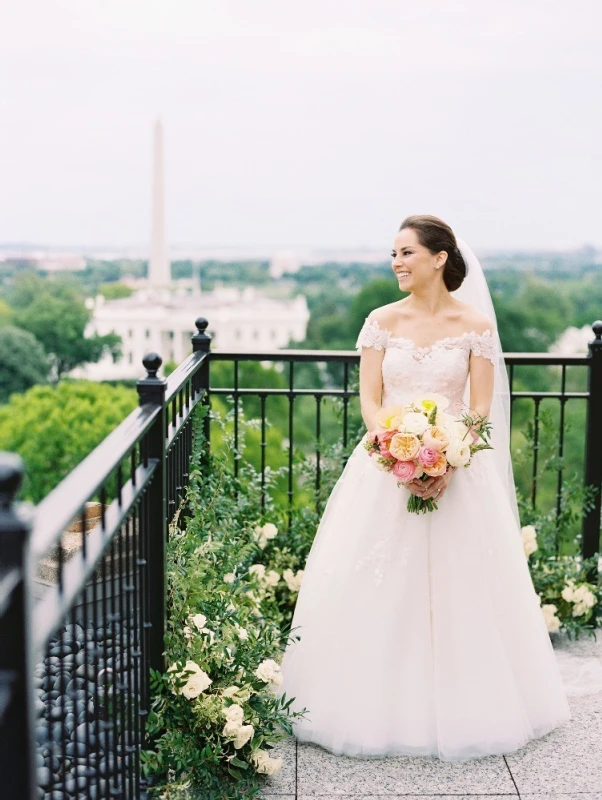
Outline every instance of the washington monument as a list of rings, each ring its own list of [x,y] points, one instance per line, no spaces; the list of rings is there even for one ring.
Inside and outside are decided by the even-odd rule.
[[[171,273],[170,264],[167,258],[165,242],[164,201],[164,175],[163,152],[163,127],[160,117],[155,122],[154,139],[153,194],[152,207],[152,230],[151,253],[148,274],[148,282],[151,287],[168,287],[171,283]]]

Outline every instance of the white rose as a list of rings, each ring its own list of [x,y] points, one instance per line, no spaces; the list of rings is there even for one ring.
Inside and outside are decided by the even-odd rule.
[[[303,575],[304,570],[298,570],[296,574],[293,573],[292,569],[288,569],[284,570],[282,576],[291,592],[295,592],[299,591],[300,586]]]
[[[254,673],[259,679],[267,683],[273,683],[277,685],[281,685],[283,675],[282,677],[280,666],[274,659],[265,659],[257,668]]]
[[[182,688],[181,693],[188,699],[193,699],[206,690],[212,682],[212,680],[204,671],[200,670],[201,671],[191,676]]]
[[[254,727],[251,725],[242,725],[239,729],[236,737],[233,743],[235,749],[239,749],[245,745],[252,737],[254,733]]]
[[[233,723],[242,724],[244,717],[244,711],[242,707],[238,704],[235,703],[228,706],[225,706],[222,710],[222,712],[227,721]]]
[[[278,572],[274,570],[268,570],[263,577],[263,581],[264,585],[273,587],[277,585],[280,580],[280,576]]]
[[[278,532],[278,528],[272,523],[266,523],[263,527],[263,536],[268,539],[272,539],[275,538]]]
[[[420,435],[424,432],[429,425],[428,419],[424,414],[417,412],[409,412],[403,416],[403,422],[402,426],[404,431]]]
[[[283,758],[271,758],[268,752],[259,748],[252,754],[251,759],[256,768],[256,772],[270,775],[275,773],[281,766]]]
[[[454,467],[464,467],[470,460],[470,449],[468,443],[463,443],[455,439],[450,442],[447,448],[445,454],[450,465]]]
[[[236,737],[240,731],[241,725],[240,723],[231,721],[227,721],[222,731],[222,736],[229,738]]]
[[[237,624],[236,623],[235,629],[240,640],[244,641],[248,640],[248,633],[246,629]]]
[[[548,632],[557,632],[560,628],[560,621],[556,615],[557,607],[553,604],[544,604],[542,607],[542,611]]]
[[[200,631],[205,627],[207,619],[205,615],[199,613],[195,615],[191,616],[191,620],[196,627]]]
[[[568,602],[572,602],[574,598],[575,588],[573,581],[568,581],[564,589],[562,590],[561,595],[564,600]]]
[[[224,574],[223,581],[227,583],[231,583],[234,582],[236,576],[234,572]]]
[[[538,549],[536,531],[533,525],[529,525],[521,527],[521,532],[523,543],[524,552],[527,557]]]
[[[243,593],[250,598],[256,605],[260,603],[260,600],[252,589],[248,589]]]
[[[586,585],[581,585],[574,591],[573,596],[573,601],[578,602],[584,605],[589,608],[594,606],[596,602],[596,596],[590,590]]]
[[[266,569],[264,565],[259,563],[257,564],[253,564],[249,569],[249,574],[256,574],[260,580],[264,577]]]

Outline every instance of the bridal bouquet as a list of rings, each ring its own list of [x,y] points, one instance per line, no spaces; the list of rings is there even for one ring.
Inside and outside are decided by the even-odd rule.
[[[492,448],[489,442],[491,426],[485,417],[471,413],[465,413],[458,419],[444,411],[450,403],[443,395],[430,394],[407,404],[381,408],[376,417],[377,429],[366,434],[364,446],[379,469],[395,474],[397,485],[401,486],[417,478],[425,479],[430,476],[441,476],[452,467],[468,467],[473,454],[481,450]],[[426,513],[438,508],[435,501],[410,494],[406,510],[415,513]]]

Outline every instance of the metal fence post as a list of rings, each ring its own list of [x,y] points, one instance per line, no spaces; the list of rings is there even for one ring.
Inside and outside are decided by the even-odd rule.
[[[203,421],[203,434],[206,443],[203,452],[202,460],[203,464],[207,461],[210,450],[210,395],[209,391],[210,383],[210,358],[207,357],[196,374],[195,379],[195,391],[200,391],[204,392],[201,404],[206,407],[206,412]],[[208,320],[203,317],[199,317],[194,321],[198,331],[192,338],[193,352],[201,352],[210,353],[211,336],[206,331],[208,324]]]
[[[584,516],[582,530],[582,557],[588,558],[599,552],[600,540],[602,471],[602,343],[602,321],[598,320],[591,325],[596,338],[589,343],[590,364],[588,382],[589,395],[587,405],[584,482],[586,486],[593,486],[597,489],[593,509]],[[597,583],[597,569],[592,569],[588,579]]]
[[[160,407],[160,411],[141,444],[144,448],[142,455],[151,460],[156,460],[157,464],[147,495],[147,513],[145,522],[148,527],[148,574],[150,590],[149,603],[149,612],[151,625],[149,647],[150,666],[156,670],[164,672],[164,639],[166,612],[166,584],[167,502],[166,427],[165,397],[167,384],[166,379],[158,377],[157,373],[162,363],[162,357],[154,352],[149,352],[142,360],[148,376],[137,381],[136,387],[138,392],[140,405],[151,403]]]
[[[24,463],[16,453],[0,453],[0,759],[1,795],[4,800],[33,800],[36,796],[37,776],[35,754],[36,739],[33,678],[34,674],[33,644],[31,636],[31,604],[32,600],[29,558],[29,544],[32,522],[32,507],[25,504],[15,506],[14,499],[24,477]]]

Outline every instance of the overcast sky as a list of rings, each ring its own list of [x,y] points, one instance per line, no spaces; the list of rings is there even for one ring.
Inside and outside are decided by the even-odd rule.
[[[160,114],[164,124],[166,173],[166,232],[172,245],[378,246],[388,253],[393,235],[406,214],[429,213],[443,217],[460,236],[475,247],[577,247],[587,242],[602,246],[602,3],[598,0],[301,0],[21,0],[5,5],[0,22],[0,242],[109,246],[144,244],[150,237],[153,120]]]

